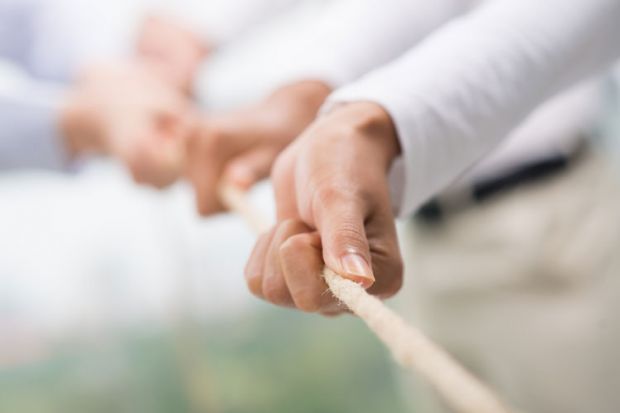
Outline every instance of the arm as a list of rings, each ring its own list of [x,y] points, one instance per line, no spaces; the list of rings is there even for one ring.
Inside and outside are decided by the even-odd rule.
[[[552,94],[587,75],[603,69],[619,55],[620,3],[615,0],[574,0],[569,7],[562,0],[498,0],[445,27],[400,60],[336,94],[331,101],[344,103],[320,118],[279,157],[272,172],[275,190],[278,222],[274,229],[260,238],[245,269],[250,291],[276,304],[292,306],[308,311],[337,312],[336,303],[325,298],[325,285],[316,275],[323,264],[342,275],[357,281],[381,298],[394,294],[400,287],[402,272],[387,182],[388,168],[401,151],[408,167],[404,212],[411,211],[424,199],[447,183],[487,151],[534,106]]]
[[[7,63],[0,63],[0,169],[40,167],[59,169],[66,165],[74,158],[90,154],[106,154],[116,157],[126,165],[136,180],[159,186],[165,186],[178,178],[184,154],[184,139],[191,127],[192,109],[185,99],[148,71],[138,66],[117,66],[90,72],[78,84],[66,89],[30,78],[16,68]]]
[[[58,116],[65,93],[61,87],[49,84],[33,82],[16,68],[5,62],[0,62],[0,169],[6,169],[24,167],[44,167],[56,169],[62,168],[66,160],[63,139],[58,127]]]
[[[432,2],[408,0],[336,0],[325,12],[324,18],[313,29],[314,36],[311,44],[299,45],[299,56],[290,56],[291,70],[285,74],[282,86],[267,98],[246,110],[233,112],[225,116],[215,115],[204,122],[202,133],[195,134],[190,141],[192,147],[190,151],[189,174],[197,194],[198,208],[204,215],[222,210],[216,195],[217,182],[224,180],[246,187],[267,175],[276,156],[314,120],[318,109],[333,86],[346,82],[398,55],[409,45],[418,41],[440,24],[463,10],[468,2],[457,0],[439,0]]]
[[[502,0],[491,2],[439,31],[395,62],[336,92],[330,102],[368,101],[377,103],[388,111],[396,126],[402,150],[404,169],[404,180],[394,171],[395,181],[401,181],[395,192],[403,195],[400,213],[405,216],[447,185],[489,151],[537,105],[564,88],[604,69],[620,55],[620,44],[616,41],[620,36],[620,3],[614,0],[572,1],[569,8],[562,0],[550,0],[543,2]]]
[[[27,55],[25,63],[34,77],[69,81],[79,76],[84,66],[103,61],[116,60],[130,57],[133,53],[134,38],[145,13],[145,8],[141,0],[109,0],[105,1],[73,0],[37,0],[30,14],[31,24],[25,28],[30,39],[29,49],[23,52]]]
[[[291,57],[294,62],[287,76],[291,79],[321,80],[333,88],[355,80],[360,76],[392,60],[423,39],[430,33],[445,22],[466,11],[471,5],[471,0],[436,0],[431,2],[422,0],[339,0],[327,7],[322,16],[311,29],[311,39],[305,41],[299,46],[300,54]]]
[[[207,52],[207,46],[191,28],[171,15],[151,15],[152,4],[138,0],[110,0],[102,2],[94,2],[86,0],[39,0],[28,14],[31,23],[23,27],[30,43],[24,51],[24,63],[34,76],[68,81],[73,80],[90,67],[105,62],[138,58],[163,79],[183,92],[189,92],[196,72]]]
[[[199,34],[204,41],[213,46],[217,47],[227,43],[262,22],[301,2],[302,0],[213,0],[206,1],[199,0],[186,0],[175,2],[161,2],[153,7],[157,14],[168,15],[178,18]]]

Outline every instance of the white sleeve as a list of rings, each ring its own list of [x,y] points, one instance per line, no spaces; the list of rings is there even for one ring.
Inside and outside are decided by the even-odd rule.
[[[153,0],[151,7],[154,12],[173,16],[181,20],[204,38],[210,44],[220,46],[230,41],[260,23],[305,0],[178,0],[174,2],[163,0]]]
[[[36,82],[30,79],[13,66],[0,60],[0,170],[18,168],[45,168],[60,169],[66,165],[66,155],[62,146],[57,127],[57,113],[64,91],[58,86]]]
[[[394,62],[335,92],[328,102],[326,109],[338,102],[372,101],[382,105],[390,114],[395,122],[402,149],[402,159],[396,162],[392,175],[394,201],[402,217],[410,214],[424,202],[449,184],[486,154],[540,103],[565,88],[588,76],[605,70],[620,54],[620,1],[616,0],[494,0],[465,16],[450,23]]]
[[[300,47],[299,53],[292,57],[294,63],[286,76],[288,80],[311,79],[324,81],[334,87],[353,81],[365,73],[388,62],[400,55],[445,22],[466,11],[471,6],[472,0],[339,0],[328,6],[321,17],[310,29],[309,38]]]
[[[39,1],[34,13],[32,24],[30,28],[31,42],[28,59],[29,69],[35,76],[48,79],[65,81],[72,79],[83,66],[101,61],[114,60],[130,56],[133,52],[137,33],[146,12],[148,0],[107,0],[103,1],[81,0],[46,0]]]

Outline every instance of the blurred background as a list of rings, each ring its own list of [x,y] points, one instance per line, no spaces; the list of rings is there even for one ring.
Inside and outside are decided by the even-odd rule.
[[[352,317],[329,319],[273,308],[249,295],[241,272],[255,238],[235,216],[221,215],[206,220],[197,217],[190,185],[181,183],[163,191],[137,186],[118,162],[94,158],[68,171],[53,172],[41,169],[8,169],[0,172],[0,412],[44,413],[99,412],[207,412],[211,413],[310,412],[397,412],[405,410],[389,359],[379,343]],[[250,34],[226,26],[228,2],[157,1],[1,0],[0,43],[16,48],[13,43],[29,44],[27,71],[39,80],[57,85],[70,84],[77,66],[94,59],[123,57],[135,42],[134,33],[147,13],[172,16],[190,27],[204,19],[226,35],[227,47],[211,54],[195,78],[194,93],[203,107],[216,110],[252,101],[267,92],[286,70],[286,54],[294,47],[287,33],[307,26],[323,2],[272,2],[268,23],[258,23],[239,15],[240,21],[254,27]],[[253,193],[253,201],[271,215],[270,188],[262,184]],[[15,32],[17,24],[29,31],[20,38]]]
[[[183,181],[162,191],[139,186],[117,161],[91,158],[63,171],[8,169],[0,171],[0,412],[30,413],[91,412],[216,413],[335,413],[406,412],[408,393],[386,351],[358,320],[348,316],[328,319],[273,307],[252,297],[246,288],[242,270],[254,241],[254,236],[236,216],[221,214],[205,220],[196,215],[192,189]],[[147,18],[156,14],[218,43],[197,66],[187,86],[203,110],[218,111],[253,102],[262,97],[290,74],[291,58],[305,41],[313,39],[313,22],[330,1],[273,1],[245,16],[227,0],[113,0],[102,2],[83,0],[0,0],[0,46],[6,59],[27,68],[26,73],[58,89],[72,83],[81,67],[100,60],[124,58],[136,45],[136,36]],[[620,167],[620,120],[615,82],[609,78],[604,114],[596,138],[596,145]],[[252,199],[268,217],[274,215],[269,184],[261,184],[251,192]],[[0,85],[18,82],[0,73]]]

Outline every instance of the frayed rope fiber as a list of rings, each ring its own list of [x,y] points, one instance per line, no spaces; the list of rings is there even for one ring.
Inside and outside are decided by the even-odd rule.
[[[455,412],[462,413],[518,413],[503,405],[495,394],[418,329],[409,325],[399,316],[375,297],[370,295],[358,284],[342,277],[325,266],[322,274],[332,294],[365,322],[369,328],[388,348],[397,362],[403,367],[417,372],[429,382]],[[269,229],[269,224],[252,206],[243,192],[233,187],[223,187],[220,193],[223,204],[241,216],[257,234]]]

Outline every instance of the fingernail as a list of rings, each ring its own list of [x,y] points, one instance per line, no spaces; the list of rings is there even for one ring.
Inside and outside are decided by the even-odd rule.
[[[346,278],[350,279],[361,284],[365,288],[367,288],[373,284],[375,280],[371,267],[363,257],[357,254],[349,253],[341,258],[342,269],[344,270]]]

